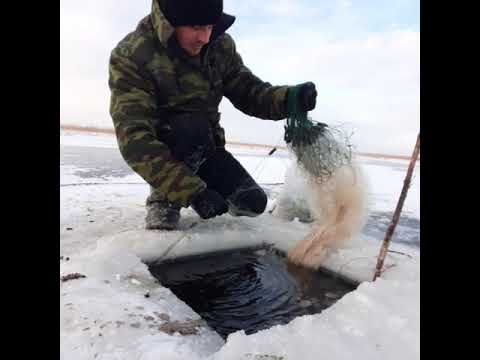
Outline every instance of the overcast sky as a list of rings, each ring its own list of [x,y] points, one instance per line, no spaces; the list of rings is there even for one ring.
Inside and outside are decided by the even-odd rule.
[[[292,85],[313,80],[318,90],[317,108],[309,114],[315,120],[341,126],[354,134],[352,140],[358,151],[410,155],[419,129],[420,93],[420,59],[419,0],[224,0],[224,11],[236,16],[237,20],[229,32],[234,38],[245,63],[261,79],[276,85]],[[139,20],[150,12],[151,0],[61,0],[60,79],[61,98],[60,123],[107,128],[113,127],[109,113],[108,62],[110,51],[124,36],[135,28]],[[233,107],[225,98],[221,103],[222,123],[226,130],[227,140],[275,145],[282,144],[284,121],[276,122],[257,119],[245,115]]]

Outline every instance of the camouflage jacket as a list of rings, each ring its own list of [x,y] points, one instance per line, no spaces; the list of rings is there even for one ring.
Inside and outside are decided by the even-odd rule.
[[[214,131],[216,146],[225,146],[224,130],[219,123],[218,106],[223,96],[227,97],[236,108],[249,115],[264,119],[278,120],[286,117],[285,99],[288,87],[272,85],[259,79],[244,65],[233,40],[225,31],[235,20],[230,16],[228,23],[214,28],[210,42],[199,57],[190,57],[180,47],[173,34],[174,30],[165,17],[161,9],[165,0],[153,0],[151,13],[140,21],[135,31],[129,34],[112,50],[109,69],[109,84],[111,91],[110,113],[112,117],[120,151],[127,164],[147,182],[159,194],[173,204],[187,208],[195,195],[206,188],[206,184],[184,163],[174,158],[168,146],[160,140],[159,129],[170,121],[175,112],[201,113],[208,117]]]

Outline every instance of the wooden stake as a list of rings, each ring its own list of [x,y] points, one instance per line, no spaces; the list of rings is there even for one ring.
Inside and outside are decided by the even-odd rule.
[[[418,134],[416,143],[410,162],[404,182],[403,188],[398,201],[397,206],[395,211],[391,222],[387,230],[379,255],[373,280],[374,281],[380,276],[391,239],[391,238],[398,223],[411,181],[411,179],[415,164],[418,158],[420,150],[420,134]]]

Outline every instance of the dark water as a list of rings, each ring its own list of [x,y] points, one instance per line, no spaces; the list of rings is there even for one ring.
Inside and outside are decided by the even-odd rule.
[[[159,264],[150,264],[149,268],[152,274],[165,286],[171,289],[174,294],[187,304],[204,319],[218,333],[225,338],[230,333],[243,329],[248,334],[279,324],[286,324],[297,316],[318,313],[331,305],[348,292],[354,290],[356,286],[322,272],[315,272],[287,264],[283,256],[276,251],[268,250],[245,250],[179,259]]]

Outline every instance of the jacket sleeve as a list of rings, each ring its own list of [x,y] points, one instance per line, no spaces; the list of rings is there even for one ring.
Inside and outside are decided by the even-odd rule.
[[[175,159],[167,145],[157,139],[152,123],[156,117],[157,109],[153,84],[142,75],[137,65],[116,48],[112,52],[110,59],[109,74],[109,85],[111,92],[110,112],[114,126],[120,151],[127,164],[158,192],[165,195],[168,202],[187,208],[194,196],[206,188],[206,184],[197,176],[182,162]]]
[[[226,64],[223,78],[224,90],[224,94],[232,103],[236,108],[248,115],[264,119],[276,120],[280,120],[287,117],[286,108],[286,96],[289,86],[273,86],[269,83],[263,81],[253,74],[244,64],[240,55],[237,53],[235,44],[232,37],[225,33],[222,43]]]

